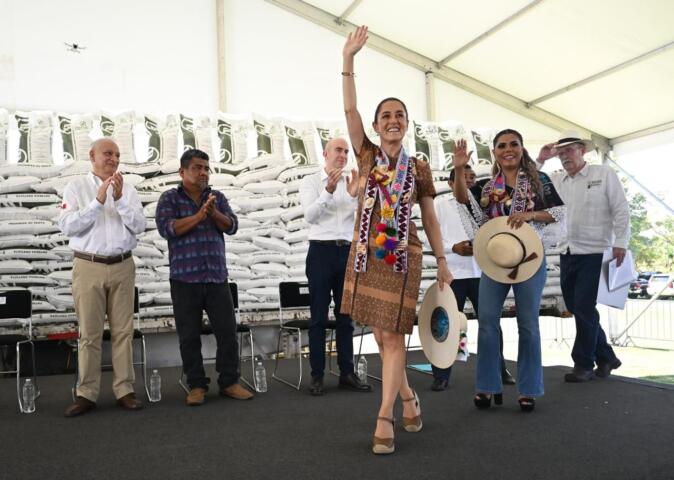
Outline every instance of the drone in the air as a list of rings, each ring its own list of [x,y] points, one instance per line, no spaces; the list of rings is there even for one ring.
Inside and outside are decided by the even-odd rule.
[[[86,47],[80,44],[74,43],[70,43],[64,42],[69,52],[77,53],[79,54],[80,53],[88,47]]]

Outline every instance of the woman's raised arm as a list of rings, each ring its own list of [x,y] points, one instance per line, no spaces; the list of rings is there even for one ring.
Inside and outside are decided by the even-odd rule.
[[[467,188],[464,173],[464,168],[467,164],[473,151],[467,154],[467,144],[465,140],[459,139],[455,145],[453,159],[453,163],[455,171],[455,175],[453,191],[455,197],[458,203],[467,204],[469,203],[469,195],[471,195]]]
[[[363,145],[365,137],[365,132],[361,117],[357,109],[357,102],[355,82],[354,62],[354,58],[356,54],[365,44],[368,38],[367,33],[369,29],[365,26],[359,26],[355,32],[349,33],[343,49],[343,67],[342,76],[344,108],[349,136],[354,153],[359,154]]]

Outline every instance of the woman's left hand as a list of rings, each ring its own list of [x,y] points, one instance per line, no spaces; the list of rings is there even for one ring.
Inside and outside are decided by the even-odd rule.
[[[438,263],[437,277],[437,281],[441,292],[443,290],[444,284],[451,285],[452,281],[453,281],[453,277],[447,266],[446,261],[443,260]]]
[[[522,213],[513,213],[508,217],[507,224],[511,226],[513,229],[517,229],[521,227],[523,223],[524,223],[532,219],[532,212],[524,212]]]

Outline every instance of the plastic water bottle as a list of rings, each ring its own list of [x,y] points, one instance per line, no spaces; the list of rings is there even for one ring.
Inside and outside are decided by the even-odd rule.
[[[22,395],[23,413],[32,413],[36,411],[35,404],[35,387],[30,378],[27,378],[23,385],[22,391]]]
[[[152,402],[159,402],[161,399],[161,378],[159,373],[157,369],[154,369],[151,375],[150,380],[150,391],[149,400]]]
[[[255,377],[256,391],[262,393],[267,392],[267,382],[266,371],[264,366],[261,360],[258,360],[254,371]]]
[[[367,381],[367,361],[364,355],[361,355],[359,361],[358,359],[357,370],[356,368],[358,378],[362,381],[360,382],[366,383]]]

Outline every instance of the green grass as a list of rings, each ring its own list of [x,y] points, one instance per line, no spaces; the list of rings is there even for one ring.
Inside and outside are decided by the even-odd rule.
[[[642,379],[651,381],[661,383],[671,384],[674,385],[674,375],[661,375],[659,376],[649,376],[639,377]]]

